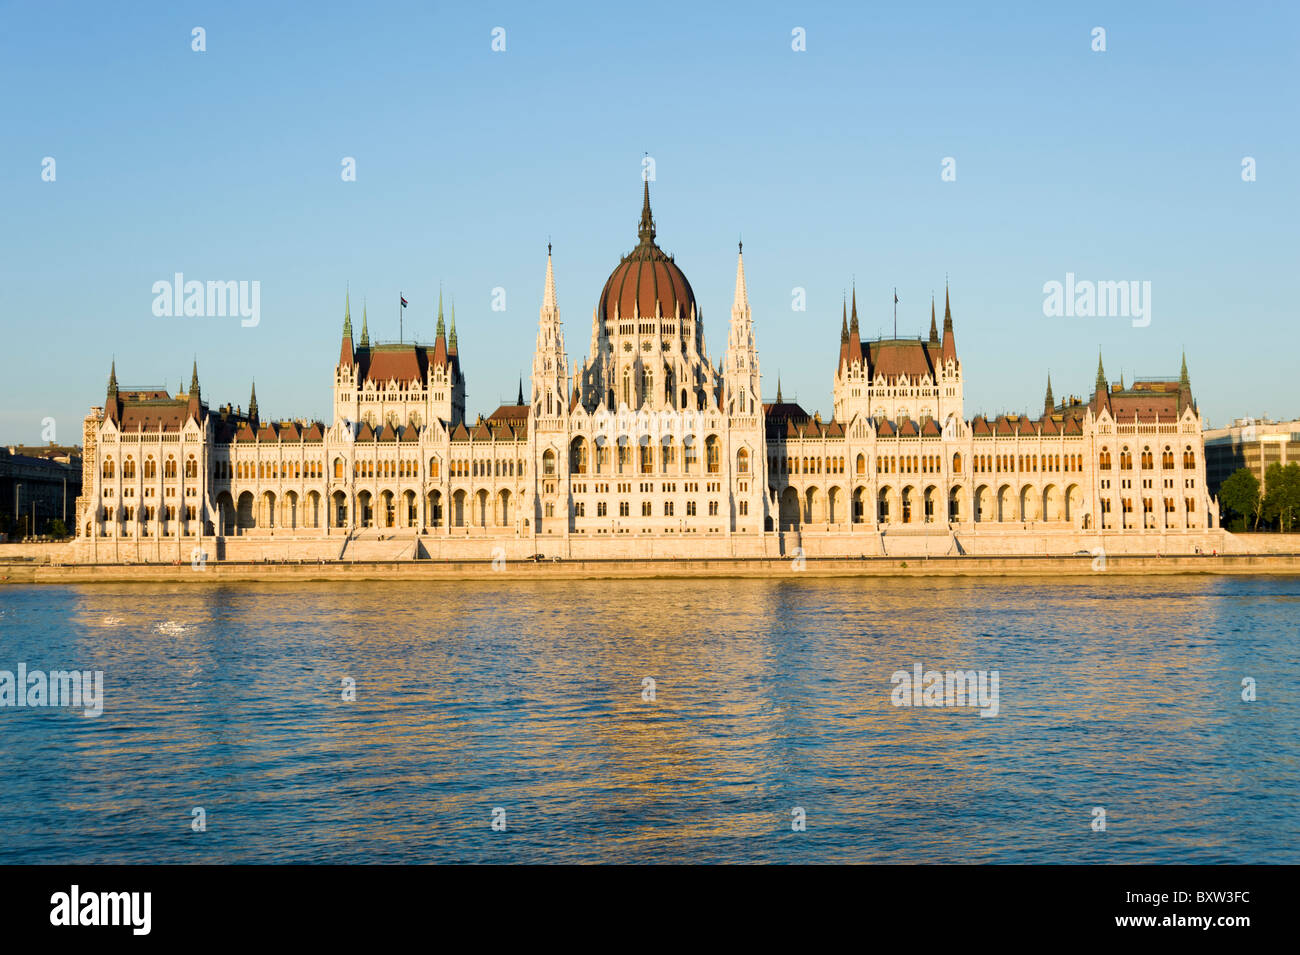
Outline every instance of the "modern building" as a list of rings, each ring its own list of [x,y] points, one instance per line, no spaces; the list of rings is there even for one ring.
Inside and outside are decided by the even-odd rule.
[[[54,446],[12,447],[0,448],[0,521],[10,540],[43,534],[49,520],[60,519],[71,532],[75,525],[76,505],[82,490],[82,464],[79,448]]]
[[[1050,381],[1039,413],[966,416],[964,376],[947,289],[941,331],[934,305],[928,336],[863,339],[855,296],[843,308],[830,382],[834,415],[825,421],[792,402],[762,400],[757,323],[748,298],[741,248],[723,358],[708,357],[701,308],[681,267],[658,246],[647,181],[635,245],[618,263],[595,301],[587,357],[570,368],[550,248],[527,396],[471,420],[465,410],[465,371],[453,322],[447,335],[441,305],[432,344],[371,342],[364,311],[360,341],[354,342],[349,303],[345,307],[330,422],[261,417],[254,391],[247,412],[202,401],[196,365],[188,392],[119,386],[113,366],[105,402],[85,419],[85,495],[78,501],[79,554],[86,559],[186,559],[194,551],[220,558],[339,559],[555,555],[564,557],[826,555],[925,553],[1070,553],[1104,539],[1115,549],[1189,553],[1217,528],[1217,507],[1206,491],[1202,426],[1184,361],[1180,377],[1111,385],[1100,362],[1091,395],[1056,402]]]
[[[1208,487],[1210,493],[1217,497],[1220,486],[1233,473],[1242,468],[1249,468],[1264,487],[1267,468],[1273,464],[1300,463],[1300,419],[1280,422],[1270,420],[1266,416],[1258,419],[1248,417],[1236,419],[1229,427],[1205,430],[1204,435]]]

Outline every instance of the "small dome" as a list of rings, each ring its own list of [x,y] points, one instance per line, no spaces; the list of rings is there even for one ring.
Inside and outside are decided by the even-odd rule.
[[[621,318],[628,320],[637,310],[641,316],[654,316],[657,304],[665,318],[673,316],[679,307],[683,316],[690,316],[695,306],[694,294],[689,282],[673,261],[655,244],[655,226],[650,211],[648,182],[646,180],[642,213],[638,235],[640,241],[636,248],[622,259],[607,281],[601,294],[598,310],[602,319],[613,319],[616,307]]]

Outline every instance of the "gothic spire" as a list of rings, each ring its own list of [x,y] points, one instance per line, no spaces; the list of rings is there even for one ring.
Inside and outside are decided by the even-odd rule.
[[[782,404],[783,402],[782,394],[780,377],[778,375],[778,387],[776,399],[776,404]]]
[[[1049,373],[1047,380],[1047,384],[1044,404],[1045,412],[1050,414],[1055,408],[1055,402]]]
[[[932,310],[931,323],[929,335],[929,340],[931,344],[939,344],[939,338],[936,321],[935,302],[932,296]]]
[[[1182,357],[1182,361],[1180,375],[1180,387],[1190,388],[1190,382],[1185,353],[1184,350]]]
[[[743,243],[738,243],[738,261],[733,309],[743,311],[748,310],[749,306],[747,296],[747,291],[744,272],[743,257]]]
[[[1108,387],[1103,365],[1101,353],[1099,349],[1099,355],[1097,373],[1095,386],[1095,390],[1099,392],[1106,392]]]
[[[115,396],[118,390],[118,384],[115,372],[115,359],[113,359],[111,364],[110,375],[108,382],[108,392],[110,396]]]
[[[195,357],[193,364],[189,394],[192,396],[197,396],[201,393],[197,371],[197,361]]]
[[[859,334],[859,323],[856,305],[856,288],[854,283],[852,291],[852,300],[851,311],[850,332],[853,334]]]
[[[451,307],[450,334],[448,340],[448,346],[449,354],[455,354],[457,351],[457,335],[454,304],[454,298]]]
[[[948,284],[945,280],[945,313],[944,328],[945,334],[952,331],[952,320]]]
[[[363,304],[363,323],[360,344],[361,347],[369,347],[368,324],[366,309]]]
[[[255,428],[258,421],[258,409],[255,385],[255,380],[252,385],[249,410],[249,418]]]
[[[552,260],[552,250],[551,243],[548,241],[548,254],[545,285],[543,308],[553,310],[558,308]]]
[[[350,291],[345,294],[345,315],[343,327],[343,337],[350,340],[352,336],[352,330],[350,314]]]
[[[847,314],[847,299],[842,299],[842,318],[841,341],[841,345],[847,345],[849,338],[849,334]]]
[[[445,329],[443,308],[442,291],[440,286],[439,294],[437,320],[435,338],[442,338],[445,334]]]
[[[520,377],[519,382],[519,387],[517,401],[517,405],[520,406],[524,405],[524,402],[522,388],[522,377]]]

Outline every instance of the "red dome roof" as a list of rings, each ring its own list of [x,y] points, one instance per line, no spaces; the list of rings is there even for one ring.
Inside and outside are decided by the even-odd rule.
[[[629,319],[636,309],[641,316],[654,316],[657,304],[664,317],[672,317],[680,307],[683,316],[690,316],[695,305],[694,294],[689,282],[671,258],[655,244],[655,227],[650,214],[648,180],[645,185],[642,215],[638,233],[640,241],[637,247],[622,259],[607,281],[601,294],[598,310],[602,318],[613,319],[616,305],[620,318]]]

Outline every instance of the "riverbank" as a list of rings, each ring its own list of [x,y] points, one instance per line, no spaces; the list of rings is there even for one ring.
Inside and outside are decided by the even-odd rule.
[[[533,580],[820,577],[1038,577],[1117,575],[1300,575],[1300,554],[1256,554],[1161,556],[1153,555],[1042,557],[986,557],[964,556],[917,558],[775,558],[600,560],[574,560],[550,562],[471,560],[449,561],[266,562],[210,561],[199,564],[43,564],[31,562],[0,563],[0,584],[161,583],[196,584],[278,581],[401,580],[479,580],[492,577]]]

